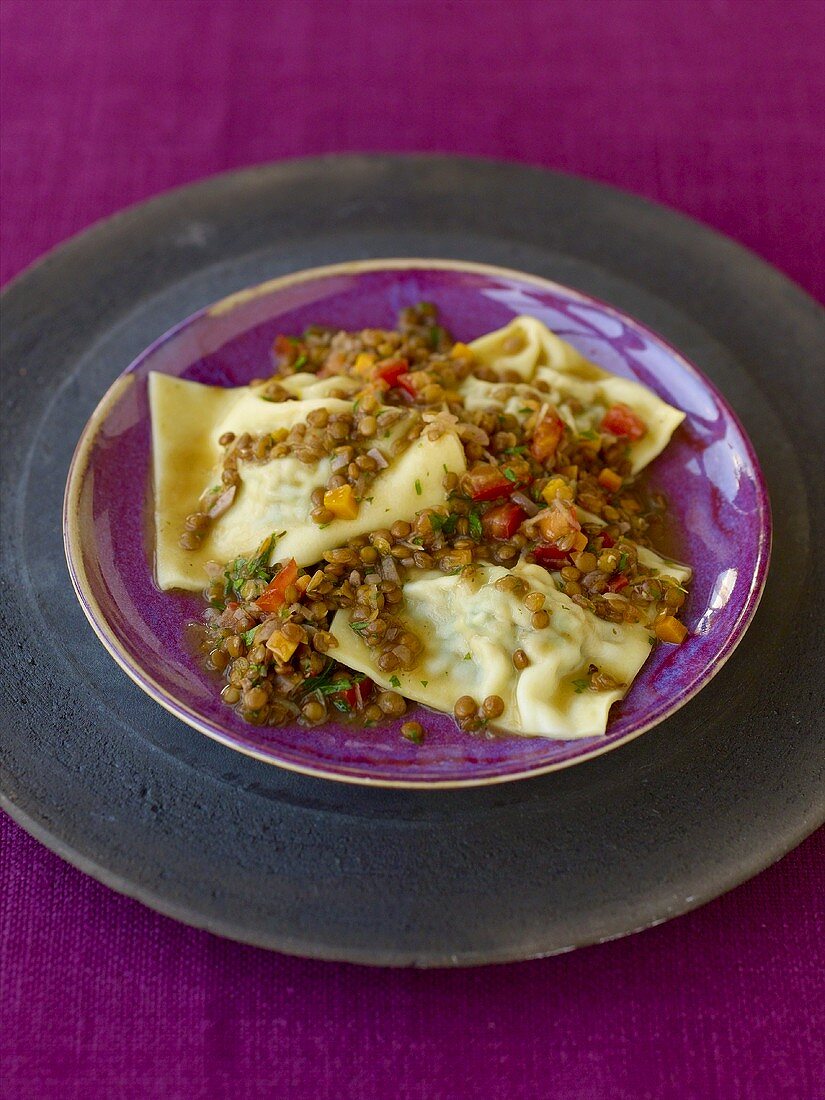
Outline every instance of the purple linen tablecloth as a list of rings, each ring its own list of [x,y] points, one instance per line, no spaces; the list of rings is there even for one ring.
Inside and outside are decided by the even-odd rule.
[[[349,150],[428,150],[499,156],[582,173],[673,205],[749,246],[821,299],[825,298],[822,198],[825,193],[825,5],[819,0],[571,0],[488,2],[272,2],[246,0],[2,0],[2,280],[6,280],[60,241],[129,203],[217,171],[287,156]],[[461,972],[390,972],[292,959],[225,942],[165,919],[79,874],[3,818],[0,827],[0,1095],[11,1098],[276,1096],[309,1098],[608,1097],[825,1097],[823,870],[825,834],[814,836],[774,868],[703,909],[630,939],[539,962]]]

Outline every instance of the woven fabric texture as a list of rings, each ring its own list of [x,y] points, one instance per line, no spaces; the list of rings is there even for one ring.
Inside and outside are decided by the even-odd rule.
[[[221,170],[279,158],[336,151],[439,151],[502,157],[581,173],[671,205],[731,235],[825,300],[822,197],[825,192],[825,5],[819,0],[432,0],[286,0],[2,0],[2,280],[7,280],[59,242],[125,205]],[[292,959],[237,945],[176,924],[107,889],[60,861],[4,818],[0,823],[0,1095],[18,1100],[85,1097],[243,1098],[512,1098],[817,1097],[825,1096],[823,872],[825,833],[814,836],[774,868],[703,909],[634,937],[541,962],[459,972],[390,972]]]

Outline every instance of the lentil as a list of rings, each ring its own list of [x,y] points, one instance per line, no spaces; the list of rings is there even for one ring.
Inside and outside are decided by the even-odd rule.
[[[284,587],[282,606],[266,612],[255,602],[275,577],[263,561],[262,567],[211,572],[203,642],[207,664],[223,676],[222,699],[255,723],[278,724],[297,715],[312,725],[327,718],[327,696],[351,706],[350,689],[334,685],[364,682],[329,656],[339,644],[329,628],[333,614],[346,607],[380,671],[414,670],[425,647],[404,617],[404,585],[420,571],[434,569],[471,578],[480,561],[512,567],[520,556],[543,563],[573,603],[609,622],[647,623],[654,635],[676,642],[687,632],[676,617],[687,598],[681,584],[639,564],[635,543],[648,547],[668,503],[660,495],[646,496],[633,482],[625,439],[601,429],[582,436],[555,422],[550,386],[544,379],[528,383],[514,370],[500,374],[474,361],[471,348],[453,344],[430,305],[403,310],[396,331],[369,329],[349,334],[313,325],[301,338],[279,338],[274,349],[279,372],[260,382],[260,395],[277,402],[294,400],[282,379],[297,369],[342,377],[341,397],[354,400],[351,414],[313,408],[304,421],[268,433],[222,433],[220,484],[206,493],[184,520],[180,546],[197,551],[215,519],[234,506],[241,462],[268,463],[290,455],[310,467],[325,458],[332,465],[325,483],[311,492],[310,519],[320,527],[356,513],[389,460],[422,434],[435,439],[448,430],[458,432],[468,469],[462,477],[444,468],[445,505],[426,509],[326,551],[314,569]],[[369,723],[406,714],[407,703],[400,692],[376,691],[368,683],[357,694],[350,719]],[[524,602],[534,630],[546,629],[551,619],[546,595],[508,572],[494,586]],[[488,696],[480,705],[467,695],[455,703],[456,721],[470,733],[505,712],[501,696]],[[467,409],[461,401],[460,384],[471,375],[491,383],[491,408]],[[521,521],[496,538],[487,534],[501,505],[520,508]],[[481,475],[498,478],[499,498],[476,490]],[[604,691],[612,682],[606,673],[590,671],[590,688]],[[531,664],[524,649],[515,650],[512,660],[519,671]],[[586,410],[572,398],[566,404],[574,417]],[[408,366],[391,381],[381,371]],[[578,522],[575,505],[595,517]],[[555,449],[539,444],[550,429]],[[424,734],[418,723],[405,723],[417,737]],[[267,644],[277,636],[282,641],[272,651]],[[554,556],[540,557],[549,542]]]

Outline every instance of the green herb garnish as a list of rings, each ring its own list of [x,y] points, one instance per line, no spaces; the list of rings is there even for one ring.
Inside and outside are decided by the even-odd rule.
[[[626,569],[628,562],[628,556],[626,552],[621,552],[618,563],[618,571],[622,572]]]
[[[241,636],[246,646],[250,646],[251,644],[257,629],[257,626],[247,631],[242,633]]]
[[[425,689],[428,685],[429,681],[427,680],[421,680],[420,683]]]
[[[655,644],[656,640],[655,636],[649,635],[648,638],[648,642],[651,647]]]
[[[600,438],[598,433],[591,429],[587,429],[589,430],[582,431],[578,433],[580,438],[591,440],[596,440]]]
[[[227,601],[234,598],[241,599],[241,589],[246,581],[255,579],[269,582],[276,573],[268,564],[271,552],[276,542],[285,532],[271,534],[260,546],[255,556],[248,558],[239,557],[230,562],[224,571],[225,591],[225,597]]]
[[[503,470],[504,476],[512,483],[518,482],[518,477],[512,469],[506,466]]]
[[[472,509],[468,516],[469,532],[471,537],[478,541],[482,540],[483,534],[483,529],[480,514],[476,509]]]
[[[523,445],[519,445],[505,449],[502,453],[509,455],[518,455],[527,453],[527,447]]]
[[[455,533],[458,519],[457,515],[452,513],[445,517],[435,512],[428,516],[434,533],[441,533],[446,536],[450,536]]]
[[[293,369],[297,372],[298,371],[307,364],[308,360],[306,354],[301,354],[298,358],[293,365]]]
[[[422,495],[422,486],[420,480],[416,479],[414,483],[415,489],[417,495]]]
[[[590,679],[578,679],[572,681],[573,686],[576,694],[580,694],[590,687]]]
[[[367,621],[351,621],[349,625],[352,630],[358,634],[362,634],[365,629],[369,625]]]
[[[389,681],[392,686],[398,689],[401,685],[399,678],[394,674]]]

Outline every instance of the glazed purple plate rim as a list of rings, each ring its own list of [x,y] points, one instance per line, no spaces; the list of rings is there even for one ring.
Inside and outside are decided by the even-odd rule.
[[[367,786],[430,789],[481,786],[535,776],[566,768],[624,745],[668,718],[706,686],[731,656],[752,621],[766,583],[772,537],[771,512],[767,489],[755,451],[738,417],[715,385],[671,344],[647,326],[608,303],[548,279],[500,266],[435,258],[390,258],[347,262],[300,270],[233,293],[189,315],[162,335],[139,354],[112,383],[86,423],[70,463],[63,503],[63,533],[65,554],[74,591],[93,630],[113,659],[146,694],[183,722],[229,748],[290,771],[321,778]],[[651,709],[640,722],[625,733],[600,735],[564,742],[581,748],[565,758],[524,766],[520,762],[496,761],[474,766],[480,775],[409,779],[401,774],[371,774],[376,769],[387,769],[387,764],[310,763],[290,757],[289,752],[276,744],[261,750],[181,701],[174,693],[153,677],[124,643],[99,604],[84,566],[79,504],[92,453],[108,415],[132,380],[137,369],[163,346],[204,317],[220,317],[261,296],[300,285],[338,277],[407,271],[460,273],[513,281],[591,308],[644,335],[653,345],[657,345],[705,392],[737,432],[751,470],[758,530],[754,546],[755,569],[733,624],[711,659],[673,694]],[[552,746],[560,743],[552,739],[528,738]],[[645,676],[643,669],[632,686]],[[461,762],[449,762],[458,769]]]

